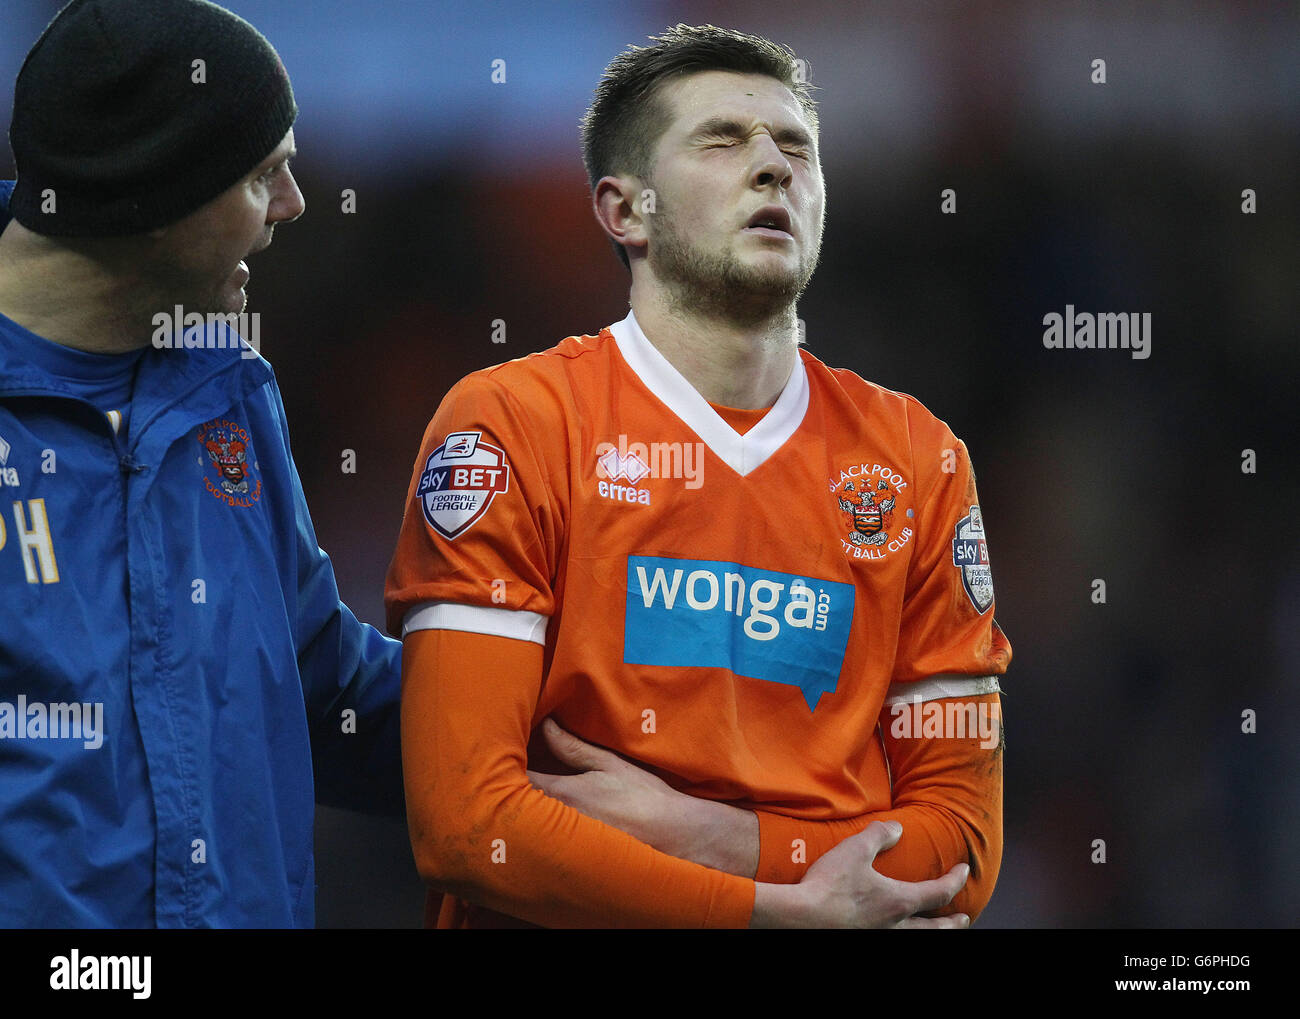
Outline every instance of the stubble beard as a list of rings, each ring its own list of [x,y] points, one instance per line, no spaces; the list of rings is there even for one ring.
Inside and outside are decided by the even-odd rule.
[[[248,301],[247,286],[234,300],[240,306],[234,309],[226,305],[227,291],[232,285],[230,276],[218,283],[196,281],[192,274],[181,270],[169,260],[162,259],[154,261],[150,275],[152,284],[148,301],[150,317],[159,309],[169,314],[179,305],[184,314],[197,313],[203,316],[237,316],[246,312]]]
[[[819,257],[820,237],[813,250],[802,256],[796,269],[760,268],[746,264],[731,250],[715,252],[693,247],[681,238],[670,215],[660,212],[655,217],[655,231],[648,250],[649,264],[656,277],[667,289],[671,303],[685,313],[694,316],[718,319],[751,326],[787,317],[813,276]]]

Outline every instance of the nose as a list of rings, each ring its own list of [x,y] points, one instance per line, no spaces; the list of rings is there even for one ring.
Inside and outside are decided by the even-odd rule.
[[[783,189],[788,188],[793,181],[793,167],[777,143],[769,135],[763,134],[757,143],[755,164],[752,170],[752,180],[755,187],[761,188],[776,183]]]
[[[283,173],[279,175],[281,179],[279,188],[268,208],[267,222],[272,225],[282,222],[292,222],[301,216],[305,210],[305,200],[290,170],[286,167]]]

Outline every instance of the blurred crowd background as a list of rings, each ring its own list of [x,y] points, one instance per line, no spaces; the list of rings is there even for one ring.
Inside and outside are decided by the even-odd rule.
[[[422,431],[446,390],[465,373],[602,327],[626,314],[628,277],[593,222],[579,152],[578,123],[604,65],[621,49],[680,21],[742,28],[790,45],[809,65],[820,103],[828,217],[821,267],[799,308],[814,355],[920,399],[969,444],[977,468],[1002,624],[1016,652],[1006,688],[1006,845],[998,887],[982,927],[1294,927],[1300,914],[1297,679],[1300,675],[1300,545],[1297,526],[1300,117],[1300,10],[1293,3],[629,2],[618,4],[225,0],[273,41],[291,74],[299,105],[297,174],[308,210],[251,263],[250,310],[260,312],[262,349],[277,371],[318,536],[333,559],[344,598],[362,618],[383,626],[382,589]],[[402,824],[322,809],[317,829],[321,926],[417,926],[423,896]],[[1043,348],[1044,315],[1076,310],[1151,313],[1152,354]],[[0,103],[7,116],[21,59],[61,4],[47,0],[6,0],[0,37]],[[956,190],[956,215],[940,213],[943,188]],[[1243,449],[1255,450],[1257,473],[1242,473]],[[1257,212],[1241,212],[1245,188],[1256,192]],[[1106,581],[1106,604],[1093,603],[1094,579]],[[355,190],[355,214],[340,210],[346,188]],[[1105,60],[1106,84],[1092,82],[1095,59]],[[340,469],[347,449],[356,451],[356,474]],[[1257,732],[1242,733],[1245,709],[1255,712]],[[496,319],[506,323],[506,343],[491,342]]]

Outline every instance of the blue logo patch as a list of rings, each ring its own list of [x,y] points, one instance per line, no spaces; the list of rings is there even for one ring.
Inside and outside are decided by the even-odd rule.
[[[852,620],[855,592],[852,585],[754,568],[731,562],[628,556],[624,663],[672,667],[713,667],[729,669],[737,675],[800,687],[810,710],[814,710],[822,694],[836,690]]]

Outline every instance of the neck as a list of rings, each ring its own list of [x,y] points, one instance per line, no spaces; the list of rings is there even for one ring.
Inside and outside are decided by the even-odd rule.
[[[123,242],[57,242],[29,231],[12,221],[0,235],[0,312],[28,330],[53,342],[92,353],[123,353],[149,345],[154,311],[165,304],[134,270],[120,271],[117,266],[132,262],[112,247]]]
[[[751,321],[737,323],[734,318],[711,314],[675,301],[661,288],[641,284],[635,279],[631,291],[631,307],[647,339],[705,399],[715,404],[744,409],[759,409],[773,406],[783,390],[797,361],[798,329],[794,303]]]

